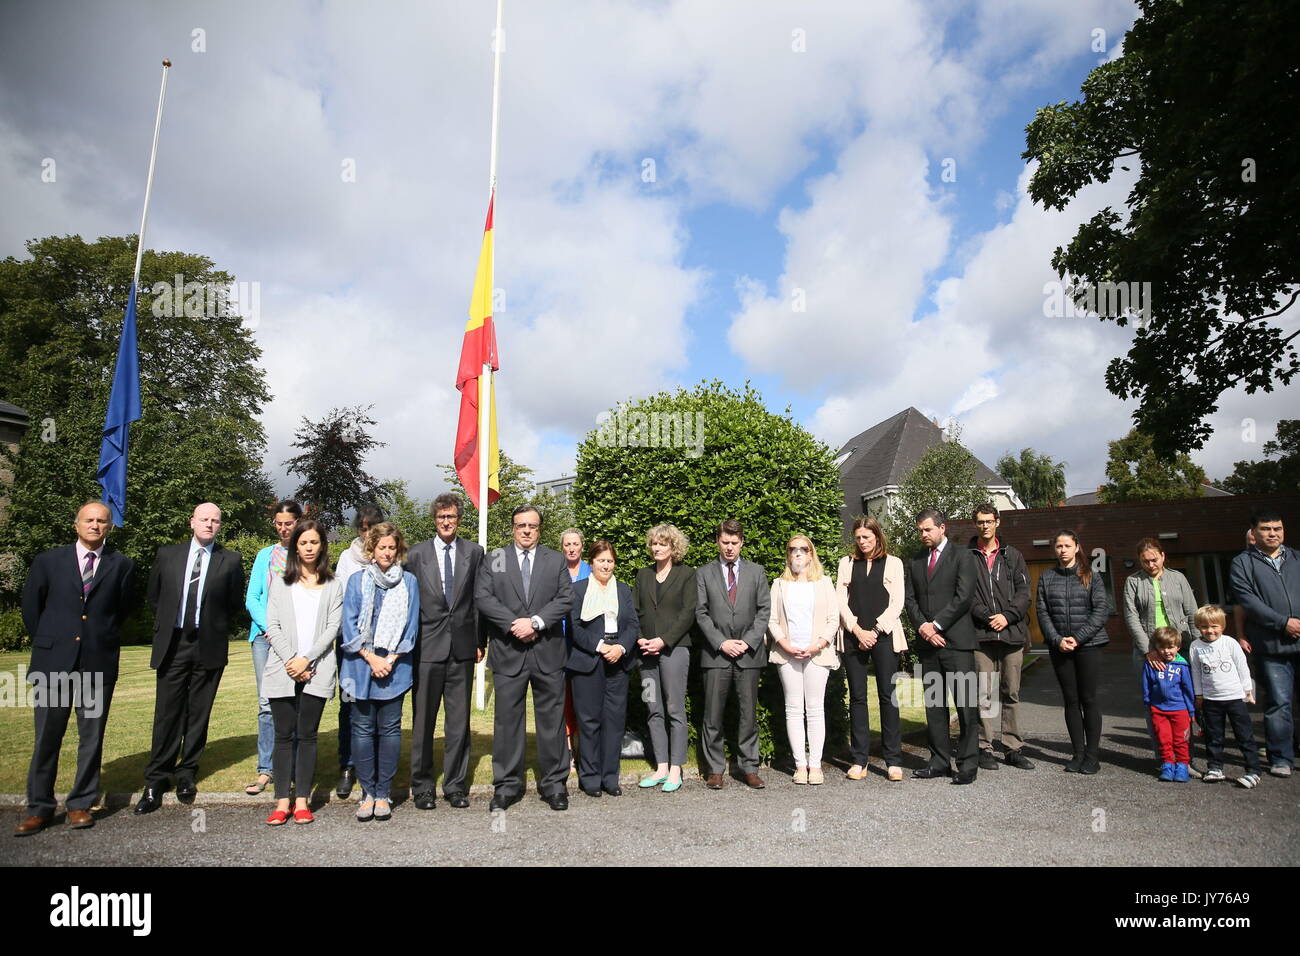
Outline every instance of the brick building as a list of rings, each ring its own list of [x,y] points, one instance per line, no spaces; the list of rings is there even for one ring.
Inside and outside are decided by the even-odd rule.
[[[1113,610],[1106,626],[1113,648],[1127,653],[1132,646],[1118,608],[1127,576],[1139,569],[1134,545],[1143,537],[1159,538],[1167,554],[1167,566],[1184,572],[1199,602],[1230,605],[1229,568],[1232,557],[1243,549],[1252,510],[1261,505],[1271,505],[1281,513],[1289,535],[1287,544],[1300,546],[1300,494],[1209,497],[1177,500],[1002,511],[1000,536],[1024,554],[1030,573],[1031,593],[1036,593],[1038,574],[1055,564],[1054,535],[1061,528],[1075,531],[1086,554],[1099,560]],[[948,532],[953,540],[965,545],[976,532],[969,516],[949,521]],[[1035,643],[1042,644],[1042,636],[1032,612],[1029,625]]]

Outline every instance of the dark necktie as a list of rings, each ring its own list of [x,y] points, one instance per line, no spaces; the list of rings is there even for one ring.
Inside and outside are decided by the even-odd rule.
[[[931,550],[931,554],[927,568],[927,579],[932,578],[939,553],[938,549],[936,548]]]
[[[521,574],[525,601],[528,600],[530,585],[530,565],[529,560],[531,552],[525,550],[521,564]]]
[[[729,604],[734,607],[736,602],[737,590],[737,584],[735,572],[735,562],[727,562],[728,576],[727,592]]]
[[[202,571],[204,551],[200,549],[197,553],[189,581],[186,603],[186,609],[183,624],[184,631],[192,631],[196,628],[197,608],[199,601],[199,585]]]
[[[451,544],[444,544],[444,557],[443,580],[444,598],[449,608],[452,602],[453,584],[453,569],[451,555]]]
[[[85,565],[82,572],[83,600],[88,593],[93,582],[95,554],[92,551],[86,554]]]

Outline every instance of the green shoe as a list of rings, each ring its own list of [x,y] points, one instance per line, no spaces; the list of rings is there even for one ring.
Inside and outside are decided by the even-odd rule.
[[[665,782],[662,788],[662,793],[674,793],[682,787],[682,780],[680,779],[676,782]]]
[[[645,777],[640,780],[638,786],[643,789],[648,789],[653,788],[663,783],[667,780],[667,775],[660,777]]]

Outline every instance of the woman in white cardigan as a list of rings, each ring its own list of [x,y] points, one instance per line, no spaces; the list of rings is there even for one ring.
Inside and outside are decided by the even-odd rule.
[[[296,800],[292,816],[295,823],[308,824],[314,819],[308,804],[315,769],[317,732],[324,706],[334,693],[337,669],[333,646],[342,622],[343,584],[330,573],[325,529],[317,520],[299,520],[289,541],[284,576],[272,579],[267,604],[267,639],[271,645],[261,685],[271,707],[275,733],[272,770],[278,804],[265,823],[280,826],[289,819],[291,779],[294,783]]]
[[[853,525],[854,552],[840,560],[837,576],[837,590],[840,619],[843,625],[842,648],[850,701],[851,758],[853,762],[846,776],[857,781],[867,776],[870,745],[870,726],[868,702],[868,663],[874,668],[880,713],[883,756],[889,781],[902,782],[901,720],[894,695],[894,676],[898,669],[899,655],[907,646],[900,618],[904,602],[904,567],[900,558],[888,554],[885,534],[875,517],[858,518]]]
[[[796,534],[788,541],[785,572],[771,584],[771,607],[768,635],[772,644],[771,660],[779,665],[779,674],[784,691],[787,731],[796,766],[793,783],[818,785],[824,782],[821,761],[825,737],[824,697],[829,671],[840,666],[835,647],[838,630],[838,606],[833,586],[824,572],[810,538]]]

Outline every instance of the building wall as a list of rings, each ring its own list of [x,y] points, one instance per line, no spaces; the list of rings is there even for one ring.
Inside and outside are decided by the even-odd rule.
[[[1038,574],[1056,564],[1052,547],[1057,530],[1074,530],[1089,558],[1100,558],[1115,611],[1106,624],[1113,648],[1128,652],[1132,644],[1122,620],[1122,594],[1128,575],[1138,570],[1135,544],[1143,537],[1157,538],[1164,533],[1178,536],[1160,540],[1167,554],[1166,566],[1185,572],[1198,601],[1231,604],[1226,590],[1227,567],[1232,557],[1243,549],[1252,509],[1267,503],[1281,512],[1292,546],[1300,544],[1300,495],[1252,495],[1156,502],[1140,502],[1001,512],[1000,536],[1024,554],[1030,573],[1031,595],[1036,592]],[[972,520],[951,521],[948,534],[955,541],[966,544],[975,533]],[[1043,643],[1035,615],[1031,614],[1030,630],[1036,644]]]

